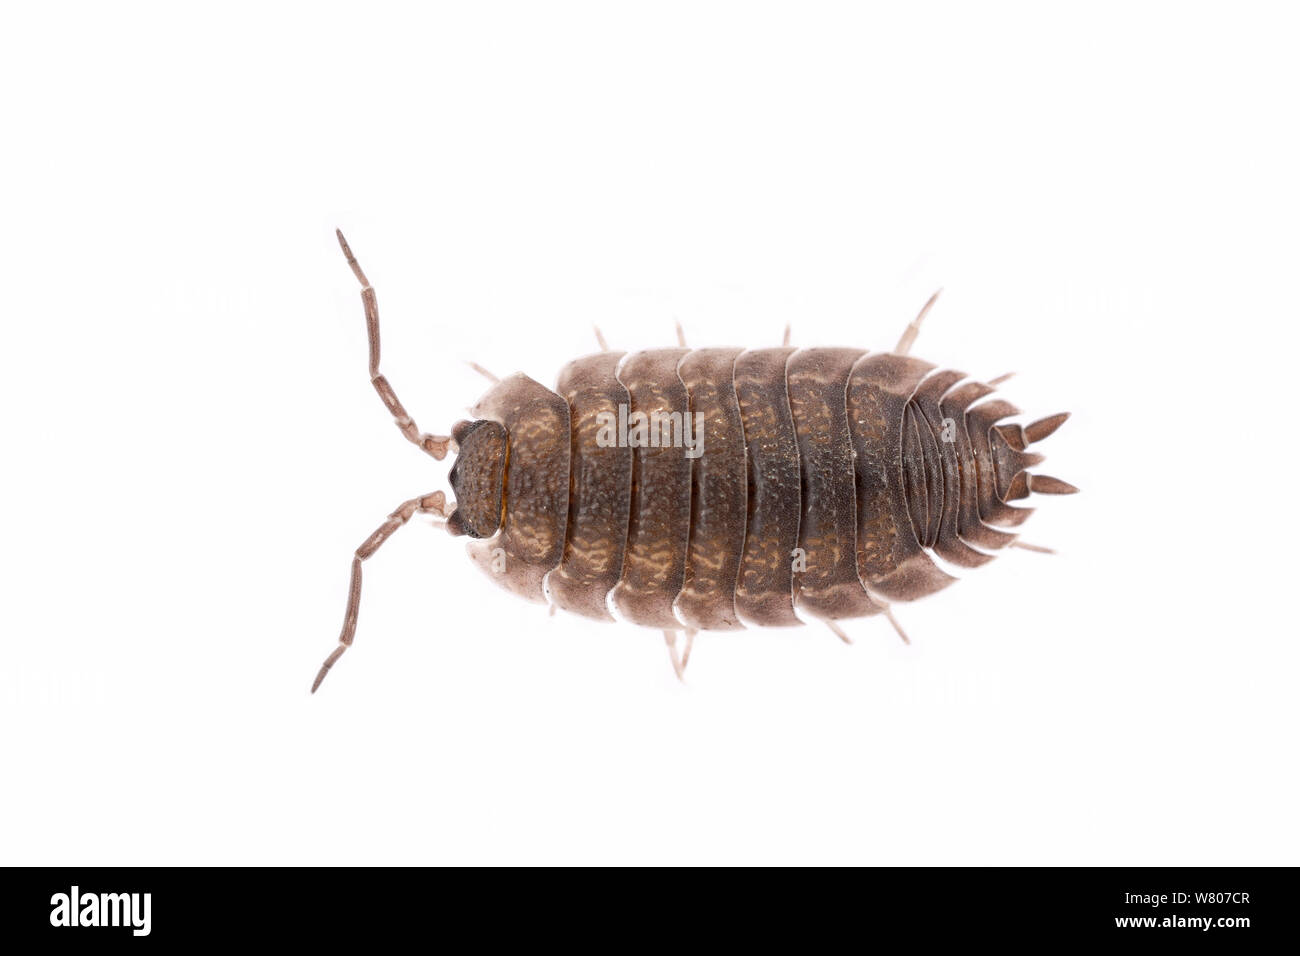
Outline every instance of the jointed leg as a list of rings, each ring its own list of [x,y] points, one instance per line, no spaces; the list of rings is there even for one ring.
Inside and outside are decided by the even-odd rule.
[[[890,606],[879,599],[875,595],[871,597],[880,605],[885,617],[905,644],[910,644],[910,640],[894,616]],[[826,619],[822,622],[838,637],[846,644],[852,645],[853,641],[841,627],[832,620]]]
[[[449,436],[436,436],[420,432],[416,424],[407,413],[384,376],[379,373],[380,349],[379,325],[376,295],[341,232],[336,230],[338,240],[349,265],[363,287],[361,295],[365,312],[369,345],[369,372],[372,384],[405,437],[436,459],[443,460],[452,444]]]
[[[943,290],[939,288],[930,298],[922,308],[916,317],[909,323],[894,350],[895,354],[902,355],[908,354],[918,335],[921,323]]]
[[[343,627],[339,639],[339,644],[324,662],[311,688],[311,692],[315,693],[331,667],[352,644],[356,630],[362,579],[362,562],[369,558],[396,530],[405,524],[417,513],[431,513],[444,518],[448,516],[445,493],[439,491],[422,497],[409,500],[403,503],[389,515],[385,522],[356,549],[352,562],[348,599]]]
[[[1011,547],[1038,553],[1050,555],[1054,555],[1057,553],[1053,548],[1027,543],[1017,539],[1010,542]]]
[[[693,627],[686,630],[686,640],[682,655],[681,661],[683,672],[688,665],[693,647],[694,641],[699,631]]]
[[[671,664],[678,679],[684,682],[684,671],[690,657],[694,639],[698,631],[693,628],[687,628],[685,632],[686,636],[686,644],[684,653],[679,652],[677,645],[677,630],[666,630],[662,632],[669,651]]]
[[[840,640],[849,645],[853,644],[852,640],[842,628],[833,621],[825,618],[823,622]]]
[[[663,630],[663,635],[670,654],[670,661],[676,675],[679,680],[684,681],[684,673],[680,655],[676,645],[677,632],[672,630]]]
[[[910,640],[892,613],[891,607],[887,604],[883,608],[884,613],[891,625],[902,640],[904,644],[910,645]]]
[[[662,632],[669,651],[671,664],[678,679],[684,682],[684,671],[689,661],[694,639],[699,631],[694,628],[685,628],[686,641],[684,651],[679,652],[677,645],[677,630],[666,630]]]

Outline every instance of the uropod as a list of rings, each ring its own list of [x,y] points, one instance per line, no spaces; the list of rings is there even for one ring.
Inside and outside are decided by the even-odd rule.
[[[890,609],[891,601],[912,601],[944,589],[956,579],[940,565],[977,568],[1006,546],[1045,551],[1012,533],[1033,510],[1010,503],[1034,494],[1068,494],[1078,490],[1062,480],[1027,471],[1043,460],[1027,448],[1054,432],[1069,416],[1061,413],[1023,425],[1007,422],[1019,409],[990,395],[1009,375],[980,383],[957,371],[940,369],[909,354],[934,293],[889,353],[839,347],[802,348],[782,347],[689,349],[678,327],[678,347],[624,353],[609,349],[597,330],[601,350],[566,364],[553,390],[521,373],[496,381],[448,436],[421,432],[382,373],[376,293],[340,231],[339,245],[362,287],[371,382],[404,436],[437,460],[456,454],[449,476],[453,502],[441,490],[405,501],[354,551],[343,631],[312,685],[313,693],[356,636],[364,561],[416,514],[432,515],[452,535],[468,537],[468,554],[499,586],[525,599],[598,620],[627,622],[663,632],[674,670],[681,676],[698,631],[798,625],[817,618],[847,642],[838,620],[883,614],[906,640]]]

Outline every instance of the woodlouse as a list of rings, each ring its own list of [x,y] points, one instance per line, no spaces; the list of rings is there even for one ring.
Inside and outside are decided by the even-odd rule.
[[[440,491],[403,502],[354,553],[345,619],[338,645],[319,670],[312,691],[355,638],[363,563],[393,532],[421,512],[442,520],[450,534],[469,536],[469,554],[499,585],[524,598],[599,620],[621,619],[663,631],[674,667],[680,677],[697,631],[803,624],[797,610],[823,621],[847,642],[835,620],[883,613],[906,640],[889,610],[889,601],[915,601],[955,581],[931,559],[930,552],[959,567],[978,567],[1007,545],[1043,551],[1000,528],[1019,526],[1032,510],[1009,504],[1032,493],[1063,494],[1078,490],[1061,480],[1027,472],[1042,459],[1025,449],[1055,431],[1069,416],[1060,413],[1025,426],[1001,423],[1020,412],[998,398],[980,403],[1008,375],[983,384],[908,355],[936,292],[907,327],[893,352],[788,346],[755,349],[687,349],[678,329],[679,347],[623,353],[603,349],[566,365],[553,391],[521,373],[495,383],[449,437],[421,433],[379,370],[380,348],[376,293],[339,231],[339,243],[360,284],[368,332],[371,381],[404,436],[436,459],[458,453],[449,475],[455,502]],[[675,638],[682,631],[687,643],[679,654]]]

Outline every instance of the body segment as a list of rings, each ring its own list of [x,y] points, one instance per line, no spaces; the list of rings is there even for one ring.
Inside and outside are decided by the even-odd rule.
[[[747,475],[746,450],[741,417],[734,382],[734,365],[742,349],[703,349],[691,351],[680,360],[677,372],[688,392],[689,406],[699,440],[695,448],[684,450],[698,453],[693,459],[688,551],[683,588],[676,602],[676,614],[687,627],[709,630],[741,629],[736,610],[736,586],[746,533]]]
[[[505,474],[503,524],[495,538],[472,541],[468,552],[476,563],[489,570],[501,585],[521,597],[534,602],[545,602],[543,578],[560,563],[566,539],[569,495],[570,439],[569,406],[560,396],[526,376],[519,373],[495,385],[472,410],[479,419],[497,422],[504,427],[509,437]]]
[[[628,391],[615,375],[623,353],[602,352],[573,361],[559,375],[556,392],[569,404],[571,425],[571,458],[567,534],[561,565],[549,574],[545,582],[552,602],[562,609],[597,619],[613,620],[605,597],[621,578],[631,502],[632,450],[624,445],[602,440],[601,429],[611,415],[616,420],[620,409],[628,406]]]
[[[692,462],[681,447],[665,444],[665,430],[671,432],[675,420],[680,428],[688,411],[688,393],[676,371],[678,362],[688,353],[686,349],[664,349],[633,353],[624,359],[618,375],[630,395],[626,441],[632,445],[632,500],[627,544],[621,577],[610,598],[621,616],[633,623],[658,629],[675,629],[681,626],[672,610],[684,582],[691,509],[690,494]]]
[[[786,385],[786,365],[795,348],[777,348],[745,351],[737,359],[734,372],[747,455],[747,529],[737,586],[737,607],[740,617],[760,626],[791,626],[803,623],[794,612],[794,588],[792,554],[799,542],[802,484],[798,443]]]
[[[871,600],[863,586],[857,570],[856,545],[857,516],[855,466],[845,400],[848,379],[855,362],[865,353],[854,349],[803,349],[791,356],[786,373],[788,393],[799,444],[802,499],[799,545],[795,568],[796,608],[826,620],[859,617],[879,613],[882,608]]]

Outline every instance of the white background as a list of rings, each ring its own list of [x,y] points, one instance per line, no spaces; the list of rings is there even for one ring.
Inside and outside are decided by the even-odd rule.
[[[3,302],[3,654],[0,658],[0,862],[37,864],[496,863],[1297,864],[1294,362],[1300,253],[1294,24],[1281,6],[913,4],[379,5],[177,8],[171,5],[10,10],[0,42]],[[368,564],[358,640],[314,698],[306,692],[341,623],[350,552],[402,499],[446,487],[446,470],[402,440],[368,385],[359,291],[334,242],[341,225],[380,293],[387,375],[424,429],[445,431],[485,387],[464,362],[552,381],[564,361],[594,349],[593,322],[620,349],[670,345],[676,318],[694,345],[771,346],[791,321],[797,344],[889,348],[930,291],[945,286],[914,353],[982,377],[1018,371],[1003,392],[1033,417],[1069,408],[1075,417],[1045,445],[1048,471],[1082,487],[1077,497],[1041,500],[1023,535],[1060,556],[1011,551],[936,598],[896,609],[914,644],[905,648],[880,619],[851,623],[851,649],[820,627],[701,637],[684,687],[673,678],[659,633],[547,614],[496,589],[441,530],[413,521]]]

